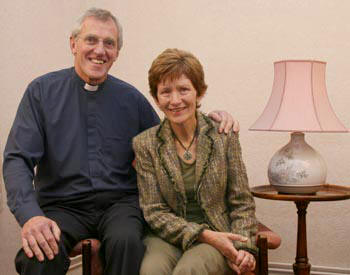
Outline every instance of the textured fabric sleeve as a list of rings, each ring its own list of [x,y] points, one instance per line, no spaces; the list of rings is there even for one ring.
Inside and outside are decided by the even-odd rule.
[[[245,166],[242,159],[242,154],[238,136],[238,134],[230,133],[228,137],[227,151],[228,167],[228,202],[230,207],[231,229],[233,233],[242,235],[248,237],[248,242],[241,242],[235,241],[234,245],[237,249],[241,249],[257,253],[256,241],[257,225],[258,224],[255,215],[255,203],[249,188],[247,175]]]
[[[160,191],[152,159],[152,158],[146,146],[139,136],[134,139],[133,144],[136,157],[136,168],[138,176],[138,183],[140,203],[145,219],[151,228],[157,235],[170,243],[180,247],[184,250],[188,249],[197,239],[199,235],[204,229],[209,228],[205,223],[200,225],[196,223],[188,222],[183,218],[177,215],[169,206],[164,199]]]
[[[42,128],[42,117],[40,113],[40,91],[38,83],[31,83],[28,87],[21,101],[12,127],[8,138],[4,153],[4,157],[3,172],[5,185],[7,193],[7,202],[11,211],[15,216],[18,222],[22,226],[29,219],[34,216],[44,215],[38,204],[33,184],[34,168],[44,153],[44,132]]]

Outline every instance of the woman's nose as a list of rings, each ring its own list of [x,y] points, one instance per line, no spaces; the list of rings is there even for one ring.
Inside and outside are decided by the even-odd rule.
[[[176,92],[174,92],[171,94],[170,103],[174,105],[179,104],[181,103],[181,99],[180,95]]]

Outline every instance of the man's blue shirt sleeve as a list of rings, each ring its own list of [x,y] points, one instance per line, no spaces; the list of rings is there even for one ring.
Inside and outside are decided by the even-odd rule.
[[[38,84],[34,82],[28,86],[17,111],[16,117],[9,135],[6,147],[5,146],[4,157],[3,172],[5,185],[7,192],[7,204],[21,226],[29,219],[34,216],[44,215],[38,204],[33,184],[34,168],[41,158],[44,152],[44,132],[42,128],[42,117],[40,113],[40,89]]]
[[[139,102],[139,111],[140,117],[139,117],[141,129],[140,128],[140,133],[143,131],[148,129],[159,124],[161,122],[160,121],[159,117],[154,109],[148,101],[144,96],[142,96],[140,101]]]

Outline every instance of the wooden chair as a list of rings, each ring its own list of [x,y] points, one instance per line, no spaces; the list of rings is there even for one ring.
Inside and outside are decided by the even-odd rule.
[[[82,265],[83,275],[103,275],[103,270],[101,261],[99,257],[98,252],[100,246],[100,242],[95,239],[86,239],[78,243],[73,249],[70,255],[72,257],[82,254]],[[259,252],[256,258],[256,269],[252,275],[268,275],[268,249],[274,249],[278,248],[281,242],[281,238],[274,232],[264,225],[259,222],[258,228],[257,241],[257,245],[259,249]]]
[[[81,241],[73,248],[73,249],[70,254],[70,257],[74,257],[80,255],[82,255],[82,274],[85,275],[101,275],[103,274],[103,270],[102,263],[99,256],[100,241],[96,239],[86,239]]]
[[[278,234],[274,232],[262,223],[259,223],[258,226],[257,241],[257,245],[259,249],[258,255],[256,257],[256,266],[255,271],[251,274],[260,275],[268,275],[268,249],[276,249],[280,246],[281,242],[281,238]]]

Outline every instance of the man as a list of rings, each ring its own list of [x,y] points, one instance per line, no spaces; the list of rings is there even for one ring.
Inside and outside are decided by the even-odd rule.
[[[122,29],[117,19],[109,11],[98,9],[90,9],[84,15],[70,37],[71,50],[74,56],[74,67],[47,74],[36,79],[29,85],[19,106],[15,120],[9,136],[4,155],[4,177],[8,198],[8,205],[22,228],[22,248],[16,256],[16,269],[21,274],[65,274],[69,266],[69,253],[76,243],[84,238],[95,237],[101,241],[101,255],[104,265],[104,274],[137,274],[144,252],[142,240],[144,221],[139,207],[135,171],[131,165],[134,158],[131,145],[132,138],[139,133],[159,123],[159,118],[151,106],[140,92],[130,85],[107,74],[117,57],[122,46]],[[229,120],[228,129],[233,124]]]

